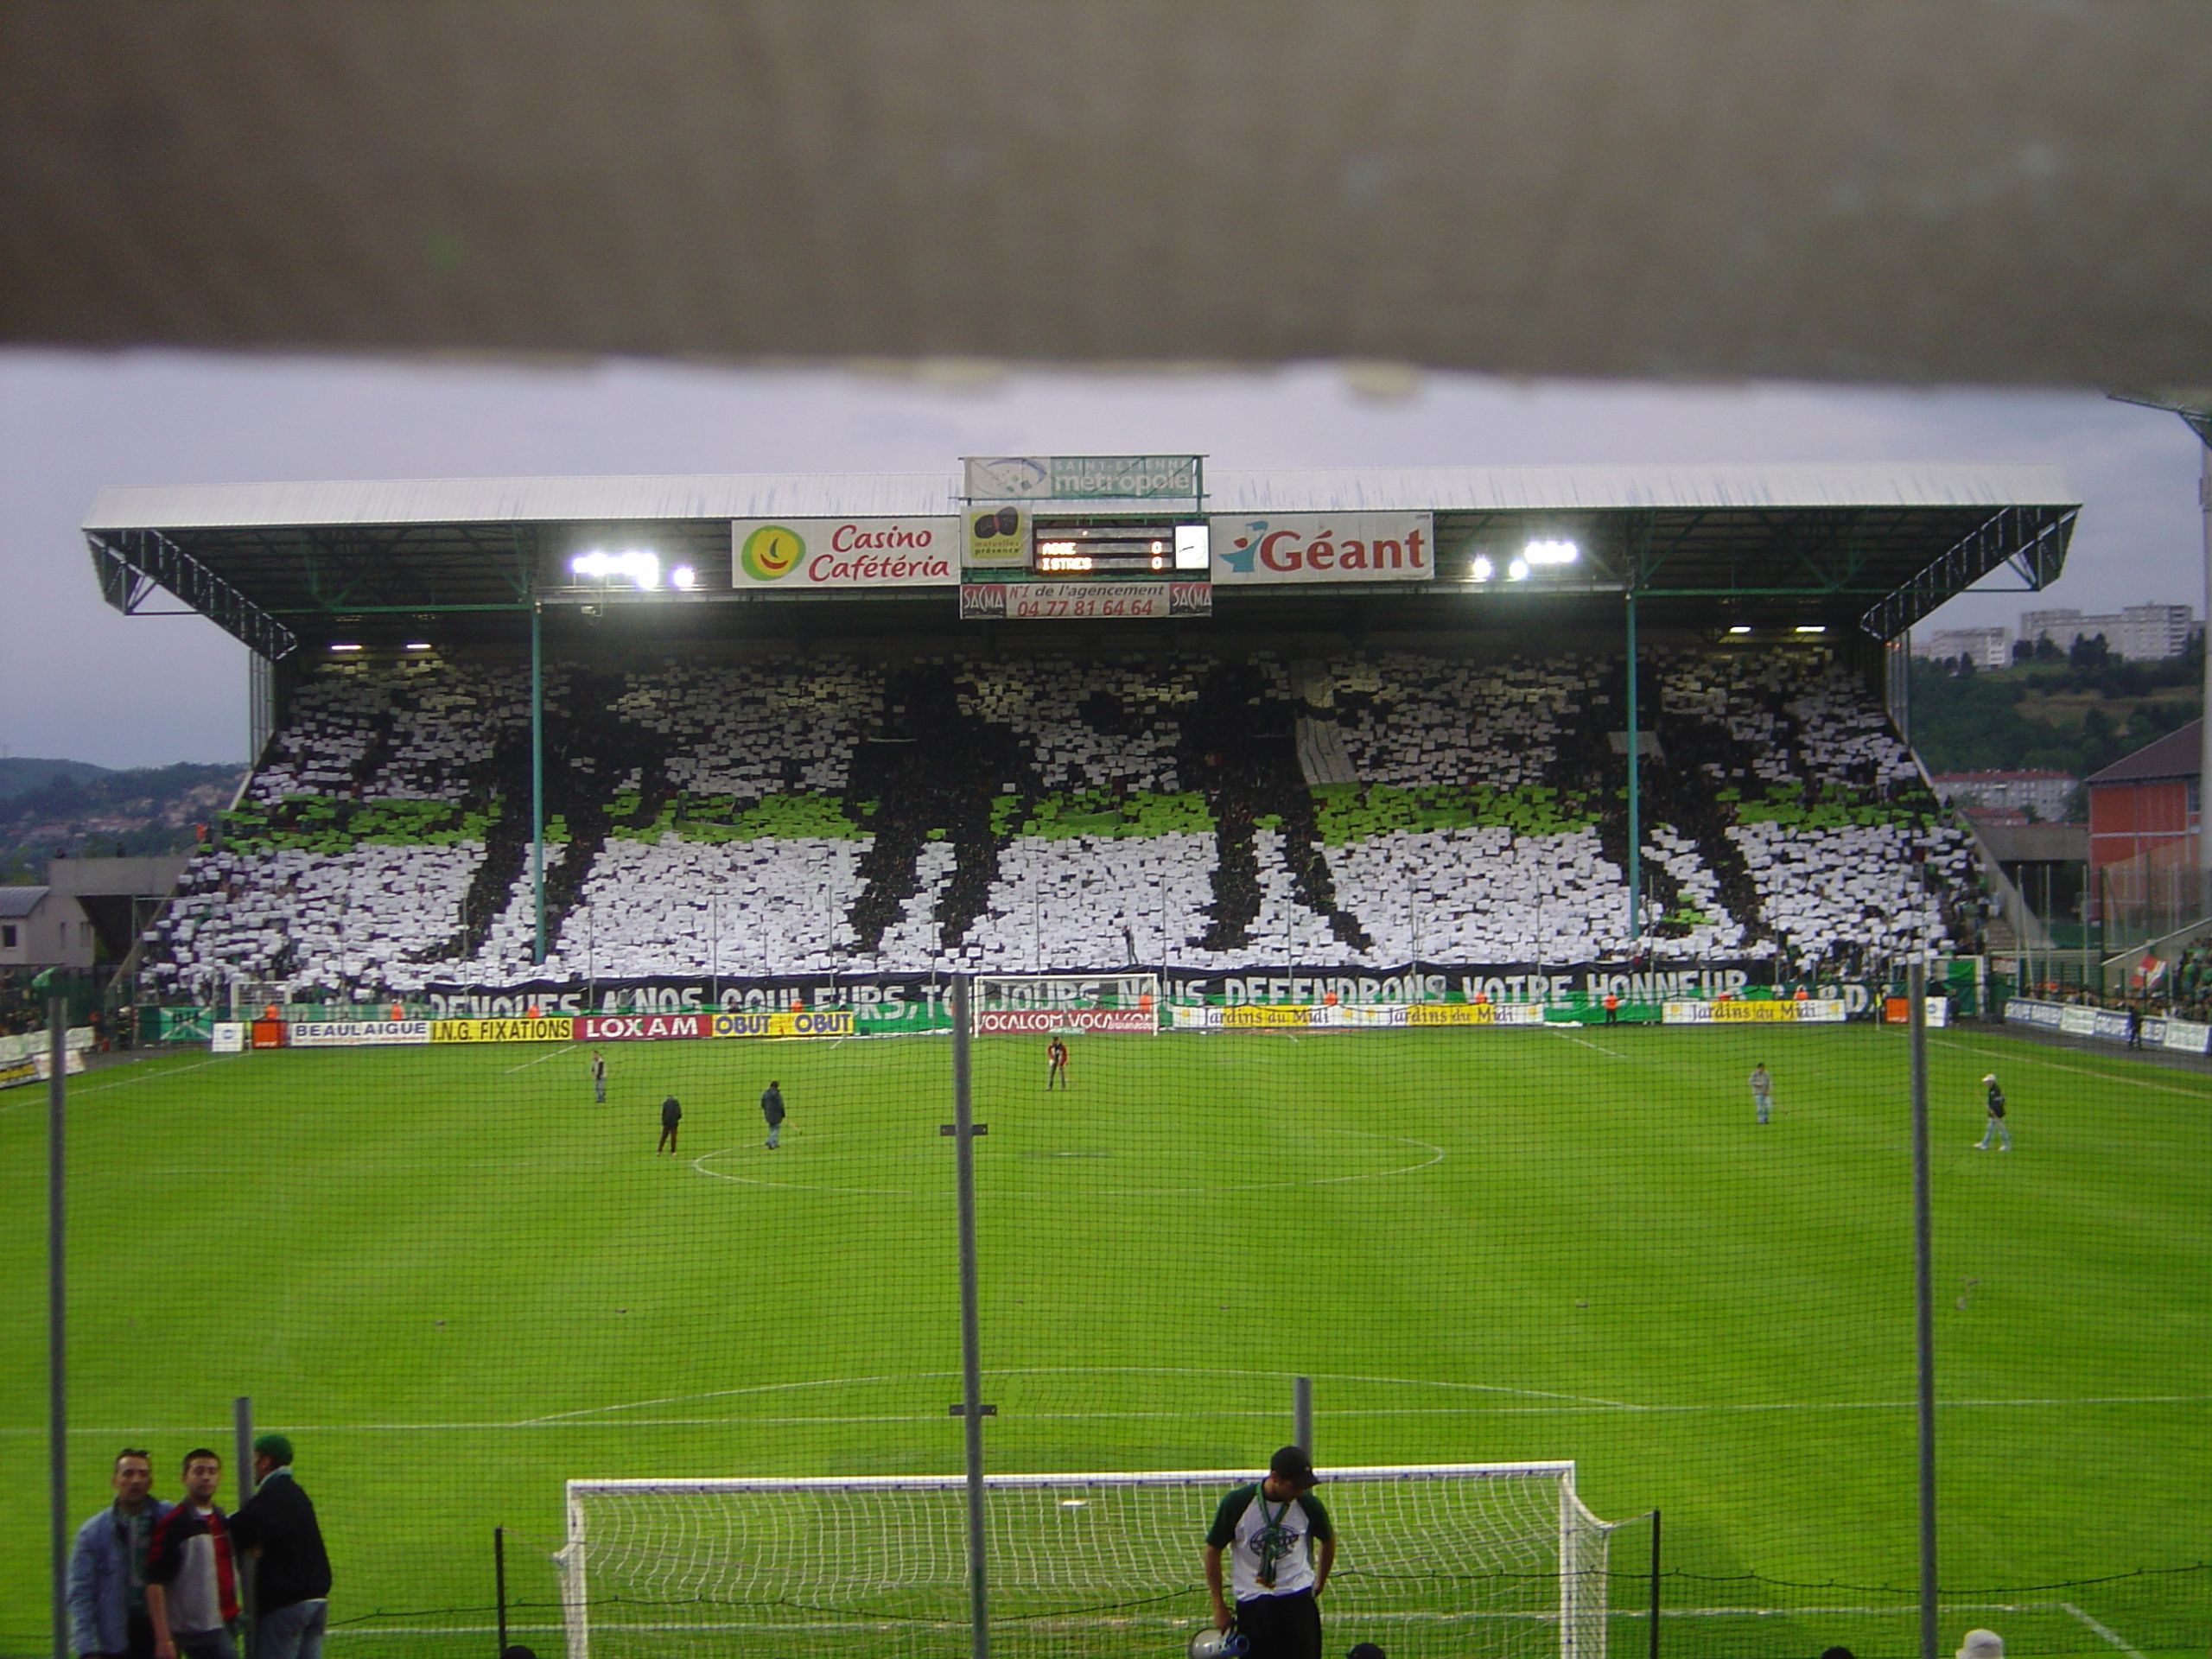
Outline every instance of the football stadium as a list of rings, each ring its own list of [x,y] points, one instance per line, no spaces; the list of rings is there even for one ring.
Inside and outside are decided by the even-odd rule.
[[[73,1517],[99,1511],[119,1447],[145,1448],[165,1498],[189,1449],[219,1450],[227,1508],[253,1434],[286,1435],[332,1558],[328,1650],[345,1658],[691,1654],[1083,1659],[1180,1653],[1212,1623],[1204,1547],[1223,1497],[1303,1445],[1336,1541],[1319,1599],[1327,1652],[1372,1641],[1394,1658],[1917,1654],[1926,1494],[1943,1630],[1991,1627],[2014,1655],[2201,1656],[2207,1620],[2212,1032],[2154,1017],[2139,1051],[2023,982],[2002,873],[1930,791],[1902,691],[1910,628],[1975,582],[2056,580],[2080,509],[2045,469],[1924,466],[1218,472],[1195,455],[969,457],[936,474],[506,479],[111,489],[83,524],[97,580],[118,610],[194,609],[251,648],[254,766],[126,963],[130,1052],[98,1056],[88,1029],[10,1058],[30,1086],[0,1094],[0,1243],[10,1285],[66,1289],[10,1298],[0,1357],[0,1469],[27,1492],[61,1459]],[[35,1503],[0,1518],[0,1655],[46,1652],[51,1538]],[[1926,1294],[1916,1273],[1916,1144],[1925,1145]]]

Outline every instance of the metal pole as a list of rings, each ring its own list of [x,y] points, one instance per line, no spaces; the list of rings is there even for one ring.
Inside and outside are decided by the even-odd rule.
[[[1625,595],[1627,672],[1626,691],[1628,848],[1627,852],[1627,874],[1630,949],[1631,957],[1638,953],[1641,937],[1640,873],[1640,747],[1636,599],[1632,589]]]
[[[237,1396],[233,1402],[236,1508],[243,1505],[254,1493],[256,1478],[253,1465],[253,1422],[251,1396]],[[246,1633],[241,1649],[245,1659],[252,1659],[258,1648],[258,1620],[253,1611],[257,1564],[251,1554],[242,1553],[235,1563],[238,1599]]]
[[[1916,1339],[1917,1364],[1918,1492],[1921,1653],[1923,1659],[1938,1659],[1935,1454],[1935,1392],[1932,1325],[1932,1281],[1924,961],[1915,958],[1909,973],[1913,1168],[1913,1214],[1916,1274]]]
[[[53,1659],[68,1659],[67,1566],[70,1541],[67,1502],[67,1452],[65,1196],[66,1001],[56,995],[48,1001],[49,1107],[48,1178],[48,1221],[49,1433],[51,1598]]]
[[[504,1527],[494,1527],[495,1595],[497,1608],[498,1638],[500,1652],[503,1656],[508,1646],[507,1605],[504,1559]]]
[[[988,1615],[983,1482],[984,1471],[973,1161],[969,1000],[970,976],[959,974],[952,981],[954,1127],[956,1157],[963,1364],[963,1400],[970,1587],[971,1649],[974,1659],[988,1659]]]
[[[1312,1379],[1300,1374],[1294,1379],[1294,1420],[1293,1443],[1306,1450],[1309,1462],[1313,1455],[1313,1437]]]
[[[543,963],[546,952],[545,909],[543,880],[543,766],[542,643],[542,604],[532,603],[531,613],[531,659],[532,885],[535,919],[533,963]]]
[[[1650,1575],[1650,1621],[1649,1647],[1649,1659],[1657,1659],[1660,1652],[1661,1604],[1661,1511],[1656,1508],[1651,1513]]]

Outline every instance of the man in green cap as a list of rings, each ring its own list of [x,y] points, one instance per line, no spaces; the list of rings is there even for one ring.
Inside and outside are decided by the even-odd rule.
[[[234,1544],[257,1557],[255,1597],[257,1659],[321,1659],[331,1572],[314,1506],[292,1474],[293,1448],[287,1436],[268,1433],[253,1442],[257,1491],[228,1518]]]

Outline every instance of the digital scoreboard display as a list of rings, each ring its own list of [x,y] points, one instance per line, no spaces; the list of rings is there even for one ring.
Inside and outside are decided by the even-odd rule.
[[[1155,580],[1205,575],[1209,569],[1208,532],[1205,524],[1169,519],[1135,521],[1126,519],[1039,519],[1033,522],[1027,563],[1029,573],[1039,581],[1083,581],[1135,578]]]

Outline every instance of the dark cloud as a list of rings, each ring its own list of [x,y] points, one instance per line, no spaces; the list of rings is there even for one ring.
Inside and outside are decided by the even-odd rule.
[[[2089,610],[2153,599],[2202,606],[2204,585],[2196,441],[2176,418],[2077,394],[1878,391],[1773,385],[1727,388],[1534,383],[1298,366],[1271,373],[750,372],[639,362],[573,366],[0,352],[0,564],[5,565],[8,648],[0,653],[0,750],[128,765],[243,758],[246,679],[243,650],[198,619],[124,619],[101,602],[77,526],[98,490],[110,485],[485,474],[945,469],[963,453],[1200,452],[1221,467],[1813,461],[2056,463],[2086,506],[2066,577],[2044,596],[1968,595],[1931,624],[2013,622],[2024,604],[2070,604]]]

